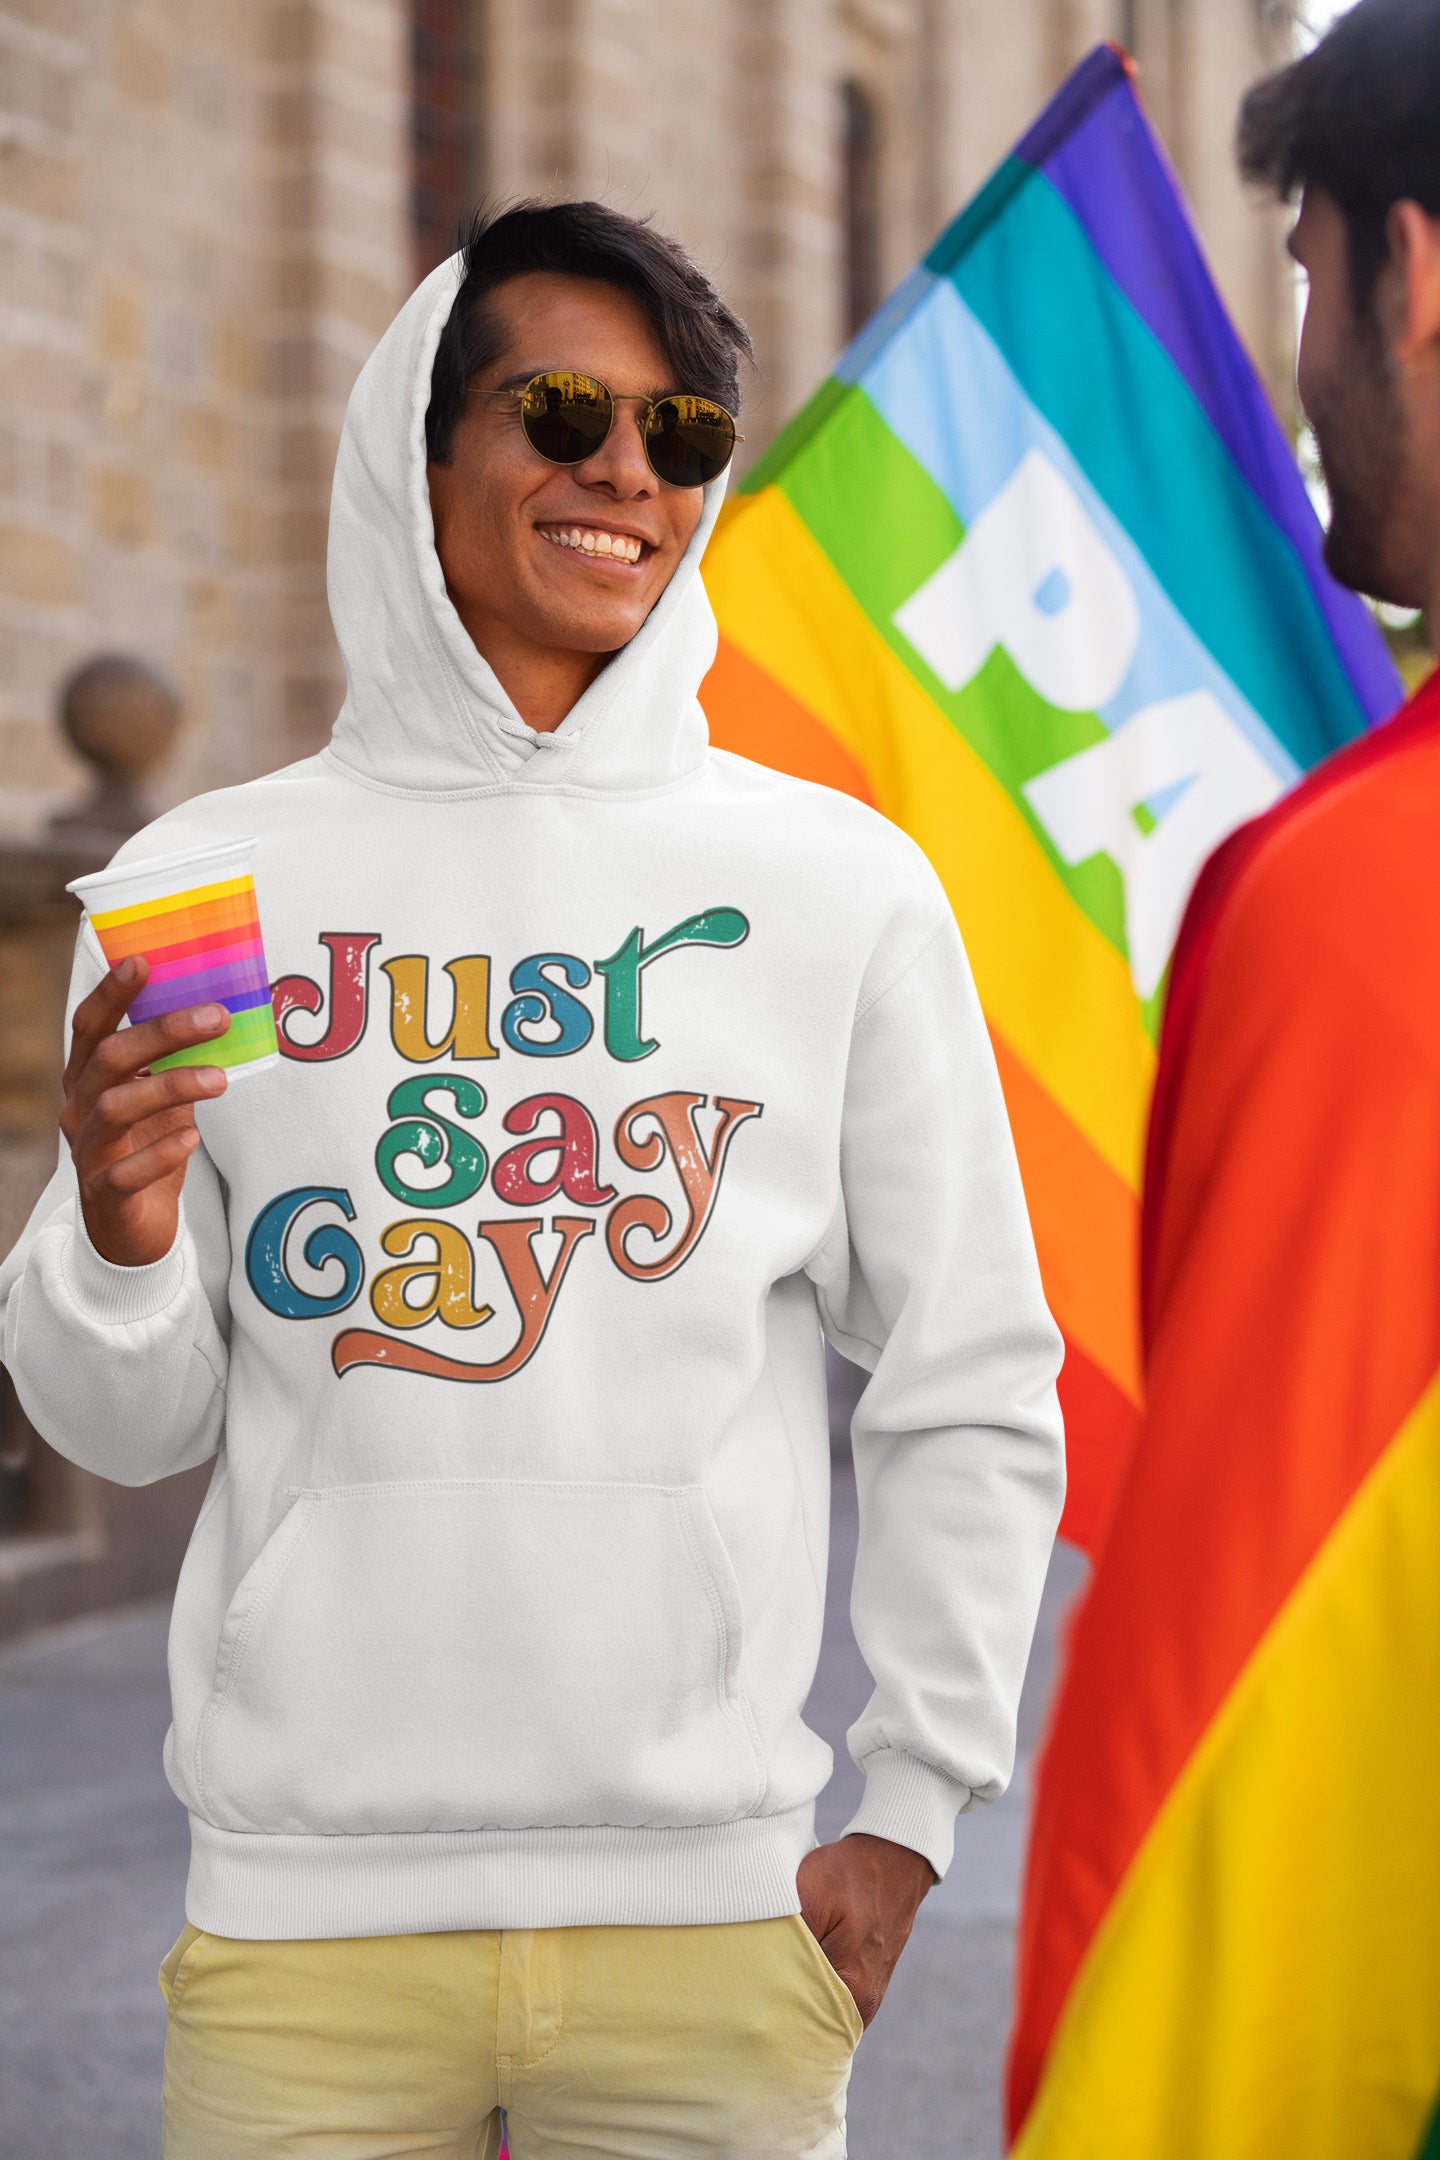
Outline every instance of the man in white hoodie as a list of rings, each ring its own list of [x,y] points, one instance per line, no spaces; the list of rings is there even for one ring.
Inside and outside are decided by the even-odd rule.
[[[929,1886],[951,1861],[954,1816],[999,1794],[1012,1766],[1015,1709],[1063,1489],[1057,1334],[1045,1308],[996,1072],[950,908],[920,851],[865,807],[710,749],[698,695],[716,640],[697,565],[722,497],[745,331],[675,245],[593,203],[509,211],[413,295],[356,383],[336,468],[329,591],[350,688],[328,749],[292,769],[183,805],[126,845],[126,862],[251,834],[284,1060],[232,1089],[218,1068],[147,1069],[229,1024],[218,1007],[122,1027],[145,963],[108,973],[87,928],[77,956],[62,1165],[1,1276],[5,1358],[36,1427],[77,1462],[131,1484],[218,1458],[175,1599],[167,1770],[193,1824],[186,1929],[166,1960],[168,2160],[311,2152],[348,2160],[496,2153],[506,2123],[514,2159],[840,2156],[848,2066]],[[831,1756],[800,1718],[820,1647],[827,1526],[823,1335],[873,1371],[854,1423],[861,1534],[852,1611],[876,1692],[848,1738],[867,1793],[845,1837],[817,1849],[812,1819]]]

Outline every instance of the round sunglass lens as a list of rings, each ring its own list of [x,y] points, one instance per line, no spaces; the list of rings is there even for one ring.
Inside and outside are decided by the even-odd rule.
[[[601,382],[582,374],[558,371],[535,377],[526,387],[521,403],[521,419],[527,439],[541,456],[556,464],[578,464],[598,450],[608,436],[613,416],[611,394]]]
[[[661,479],[675,486],[692,487],[704,485],[718,476],[729,462],[735,447],[735,425],[727,411],[712,400],[692,395],[676,395],[660,400],[651,410],[646,423],[646,449],[652,468]]]

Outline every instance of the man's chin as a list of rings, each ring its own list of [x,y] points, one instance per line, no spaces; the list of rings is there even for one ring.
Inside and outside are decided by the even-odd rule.
[[[1324,538],[1323,553],[1325,562],[1333,577],[1341,584],[1357,592],[1374,595],[1376,568],[1372,554],[1361,538],[1353,532],[1344,518],[1337,514],[1333,518]]]
[[[1340,584],[1375,601],[1403,608],[1423,606],[1424,594],[1412,592],[1408,581],[1398,575],[1375,534],[1336,506],[1324,540],[1323,553],[1327,568]]]
[[[557,605],[554,593],[545,595],[546,604],[530,610],[530,629],[536,643],[554,649],[599,656],[612,654],[628,644],[642,626],[658,596],[622,595],[609,596],[585,595],[572,605]]]
[[[1405,547],[1404,482],[1407,449],[1404,416],[1381,354],[1370,337],[1355,342],[1349,382],[1342,398],[1338,392],[1312,398],[1311,420],[1330,503],[1330,523],[1324,540],[1324,558],[1334,578],[1352,590],[1397,605],[1413,604],[1402,594]]]
[[[628,644],[643,625],[645,616],[633,617],[628,611],[623,618],[615,617],[577,621],[572,615],[547,624],[535,642],[554,650],[602,658],[611,656]]]

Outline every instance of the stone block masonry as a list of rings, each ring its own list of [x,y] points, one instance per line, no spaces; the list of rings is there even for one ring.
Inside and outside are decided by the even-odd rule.
[[[331,463],[348,386],[406,288],[410,269],[408,179],[408,20],[397,0],[258,0],[239,8],[191,0],[4,0],[0,27],[0,659],[0,755],[6,777],[0,819],[11,831],[32,829],[77,783],[53,725],[53,693],[71,664],[103,646],[141,647],[169,668],[184,686],[189,728],[167,786],[177,796],[279,764],[323,741],[342,685],[323,603],[323,529]]]
[[[324,529],[332,457],[349,384],[413,277],[440,258],[477,195],[593,193],[675,231],[729,291],[751,323],[760,356],[745,422],[751,457],[827,370],[845,333],[842,84],[859,86],[875,119],[880,284],[894,284],[1088,44],[1133,20],[1146,93],[1196,202],[1227,293],[1277,395],[1286,396],[1292,326],[1272,214],[1247,208],[1230,171],[1230,128],[1239,91],[1278,54],[1253,0],[1214,0],[1198,13],[1155,0],[737,0],[94,0],[0,0],[0,758],[0,829],[32,830],[76,778],[51,726],[52,693],[72,662],[105,645],[142,646],[181,680],[191,720],[168,786],[179,795],[281,764],[323,740],[343,687],[323,600]]]
[[[1277,397],[1287,394],[1294,317],[1274,212],[1246,205],[1230,164],[1234,108],[1245,85],[1275,58],[1281,7],[1240,0],[728,0],[0,0],[0,839],[31,836],[86,787],[54,724],[57,690],[78,662],[113,647],[148,654],[182,686],[188,724],[160,792],[172,800],[288,763],[324,742],[344,689],[324,593],[326,517],[335,446],[353,380],[410,284],[444,254],[477,196],[594,194],[677,235],[749,319],[759,356],[743,422],[752,458],[830,368],[846,330],[845,98],[862,100],[867,123],[866,244],[881,288],[893,287],[1093,40],[1132,27],[1148,103],[1182,171],[1229,300]],[[0,1634],[166,1586],[204,1477],[122,1495],[38,1452],[22,1535],[13,1535],[0,1480]],[[43,921],[0,924],[0,1008],[31,1013],[29,1026],[0,1031],[0,1250],[6,1249],[54,1161],[59,1019],[71,922],[57,909]]]

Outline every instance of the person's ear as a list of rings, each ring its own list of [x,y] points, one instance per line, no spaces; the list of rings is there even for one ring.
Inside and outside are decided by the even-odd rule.
[[[1432,348],[1440,355],[1440,217],[1431,216],[1417,201],[1403,200],[1393,204],[1387,218],[1387,236],[1396,277],[1393,353],[1398,366],[1407,367]]]

